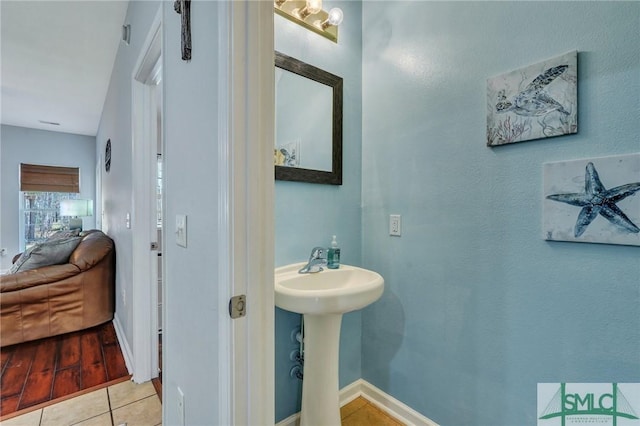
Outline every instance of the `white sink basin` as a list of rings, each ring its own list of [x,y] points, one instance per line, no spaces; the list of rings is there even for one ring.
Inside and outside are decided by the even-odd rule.
[[[275,269],[275,305],[283,309],[302,314],[314,314],[318,315],[334,313],[344,313],[360,309],[374,302],[382,295],[384,288],[384,280],[378,273],[365,269],[347,265],[340,265],[340,269],[329,269],[325,267],[322,272],[307,274],[301,274],[297,272],[306,264],[305,262],[285,266]]]

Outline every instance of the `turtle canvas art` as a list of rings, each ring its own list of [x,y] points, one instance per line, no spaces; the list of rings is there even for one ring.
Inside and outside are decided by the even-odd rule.
[[[567,241],[631,245],[640,246],[640,153],[599,158],[551,163],[544,164],[544,180],[543,223],[545,239]]]
[[[577,133],[577,50],[515,71],[487,79],[487,146],[494,146],[573,133]]]

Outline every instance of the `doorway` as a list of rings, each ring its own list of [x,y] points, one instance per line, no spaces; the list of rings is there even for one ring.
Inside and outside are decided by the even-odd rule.
[[[162,189],[163,141],[162,124],[163,120],[162,39],[161,10],[159,10],[140,55],[132,77],[132,116],[133,138],[133,210],[132,220],[133,240],[133,323],[133,380],[138,384],[161,376],[161,361],[160,350],[163,318],[164,266],[162,253],[163,237],[163,226],[162,215],[164,198]]]
[[[273,383],[273,262],[270,256],[273,245],[272,212],[273,162],[273,37],[263,36],[273,32],[273,6],[263,2],[238,1],[234,2],[201,2],[198,13],[191,16],[200,41],[209,35],[191,63],[183,63],[175,57],[180,21],[169,3],[163,3],[164,20],[162,30],[166,48],[163,57],[164,124],[165,228],[162,257],[169,257],[161,277],[165,280],[163,330],[163,377],[164,417],[166,423],[180,424],[180,413],[191,423],[240,424],[267,424],[274,419]],[[208,305],[202,316],[209,321],[196,324],[208,332],[207,341],[218,341],[211,345],[213,364],[203,367],[214,380],[204,383],[198,372],[178,361],[194,359],[198,366],[206,359],[206,352],[190,353],[190,342],[199,339],[180,316],[182,310],[191,308],[190,298],[176,297],[182,276],[191,264],[176,262],[189,251],[211,246],[211,240],[191,239],[189,248],[176,248],[173,217],[184,212],[205,222],[190,220],[189,228],[216,236],[211,253],[200,250],[215,267],[192,286],[194,290],[205,289],[217,303]],[[148,277],[149,267],[143,265],[149,256],[149,233],[139,237],[135,226],[132,238],[134,249],[133,342],[136,371],[141,371],[133,380],[142,381],[151,376],[150,354],[154,349],[151,343],[151,289]],[[193,196],[181,191],[179,172],[195,170],[170,153],[185,138],[180,132],[184,127],[195,137],[194,146],[214,147],[215,169],[207,162],[207,173],[217,184],[208,190],[214,210],[183,209],[181,201]],[[206,87],[216,87],[216,97],[197,96],[212,113],[208,119],[217,121],[214,126],[193,119],[191,106],[181,107],[180,87],[196,89],[199,82],[184,77],[203,77],[202,67],[218,76],[216,81],[207,81]],[[136,129],[134,133],[134,218],[148,221],[150,206],[138,204],[138,190],[152,171],[143,169],[145,154],[136,142],[141,136]],[[153,42],[145,43],[134,73],[134,105],[144,105],[148,91],[142,69]],[[245,317],[231,320],[228,310],[228,300],[235,294],[246,294],[247,312]],[[140,122],[138,109],[134,109],[134,122]],[[205,390],[214,386],[210,396]],[[218,133],[204,133],[208,128]],[[199,312],[190,310],[189,317]],[[189,416],[200,421],[189,421]],[[177,348],[175,342],[184,343]]]

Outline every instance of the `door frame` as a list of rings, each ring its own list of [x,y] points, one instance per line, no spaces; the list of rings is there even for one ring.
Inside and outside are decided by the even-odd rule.
[[[97,156],[95,174],[95,200],[94,204],[95,220],[95,229],[103,230],[102,228],[103,220],[102,197],[102,180],[103,176],[102,171],[103,164],[102,155],[98,154]]]
[[[156,176],[157,132],[156,120],[152,119],[157,111],[152,86],[158,67],[162,60],[162,9],[159,7],[132,72],[132,164],[136,165],[132,169],[132,270],[133,280],[131,304],[133,313],[132,340],[132,380],[137,383],[142,383],[158,376],[158,336],[157,303],[158,299],[157,286],[157,252],[150,249],[150,243],[157,240],[156,221],[152,214],[155,210],[156,196],[151,184]]]
[[[273,424],[275,419],[274,378],[274,332],[275,328],[274,279],[274,167],[273,163],[275,94],[274,81],[274,29],[273,6],[270,2],[242,1],[220,2],[219,43],[219,141],[218,171],[220,180],[218,222],[220,263],[219,282],[229,282],[230,286],[220,286],[220,301],[228,301],[232,295],[246,294],[247,316],[230,321],[227,309],[220,309],[219,328],[219,340],[228,344],[219,344],[219,398],[220,416],[218,424],[251,425]]]

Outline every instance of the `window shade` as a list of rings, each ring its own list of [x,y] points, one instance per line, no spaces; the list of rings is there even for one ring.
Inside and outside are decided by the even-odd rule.
[[[48,166],[27,164],[21,163],[20,168],[20,191],[56,192],[79,193],[79,168]]]

